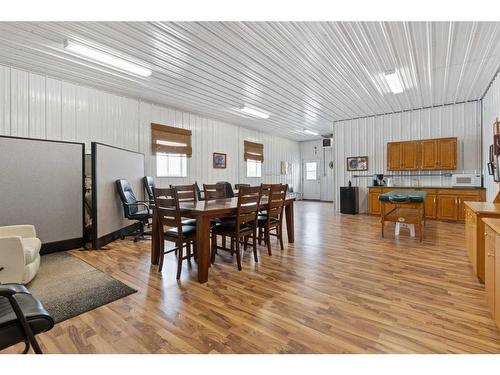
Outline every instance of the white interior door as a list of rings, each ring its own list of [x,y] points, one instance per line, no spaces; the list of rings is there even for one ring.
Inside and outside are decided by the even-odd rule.
[[[303,164],[303,177],[304,195],[304,199],[320,200],[321,189],[320,178],[320,164],[319,160],[306,160]]]

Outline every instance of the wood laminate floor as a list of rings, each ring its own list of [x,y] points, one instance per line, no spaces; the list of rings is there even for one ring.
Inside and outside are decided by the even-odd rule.
[[[296,242],[281,251],[273,238],[273,256],[269,257],[264,247],[260,247],[260,262],[255,264],[249,250],[244,256],[243,271],[239,272],[228,254],[219,256],[209,273],[209,283],[201,285],[196,280],[196,265],[190,270],[186,263],[180,282],[176,281],[174,255],[170,253],[161,275],[150,264],[149,241],[134,243],[130,239],[115,242],[98,251],[71,251],[75,255],[137,289],[137,293],[56,325],[52,331],[38,336],[43,349],[47,353],[467,353],[500,353],[500,336],[486,306],[484,287],[475,278],[464,247],[464,223],[428,222],[424,243],[405,235],[394,239],[393,224],[387,224],[387,238],[381,239],[379,218],[362,215],[351,216],[335,214],[332,204],[313,202],[296,202]],[[20,345],[5,352],[20,351]]]

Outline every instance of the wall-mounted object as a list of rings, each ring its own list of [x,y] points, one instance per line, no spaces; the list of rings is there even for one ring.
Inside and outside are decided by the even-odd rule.
[[[368,156],[359,156],[355,157],[348,157],[347,160],[347,171],[368,171]]]
[[[213,155],[213,168],[220,169],[225,169],[227,166],[227,154],[214,152]]]
[[[281,161],[280,171],[282,175],[288,175],[292,173],[292,163],[290,162],[285,161]]]
[[[493,125],[494,129],[494,140],[493,138],[494,154],[496,156],[500,156],[500,123],[497,117]]]
[[[492,176],[494,175],[495,167],[494,168],[494,163],[492,162],[488,162],[487,164],[488,170],[488,174]]]
[[[323,148],[332,148],[333,146],[333,139],[331,138],[323,138],[322,142],[323,144]]]

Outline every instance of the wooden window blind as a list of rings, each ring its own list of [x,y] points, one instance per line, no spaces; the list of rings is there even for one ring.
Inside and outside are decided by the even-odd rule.
[[[153,123],[151,123],[152,143],[152,152],[155,156],[157,153],[174,154],[185,155],[191,158],[192,152],[191,137],[192,133],[190,130]]]
[[[263,162],[264,155],[263,152],[263,144],[255,143],[244,140],[244,160],[251,160]]]

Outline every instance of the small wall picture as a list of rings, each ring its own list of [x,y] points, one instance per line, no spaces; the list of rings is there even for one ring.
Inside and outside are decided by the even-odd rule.
[[[285,161],[281,161],[281,174],[284,175],[288,175],[292,173],[292,163],[290,162]]]
[[[347,160],[347,171],[367,171],[368,169],[368,157],[366,156],[360,156],[356,157],[348,157]]]
[[[223,153],[213,153],[213,168],[224,169],[226,168],[227,156],[227,154]]]

